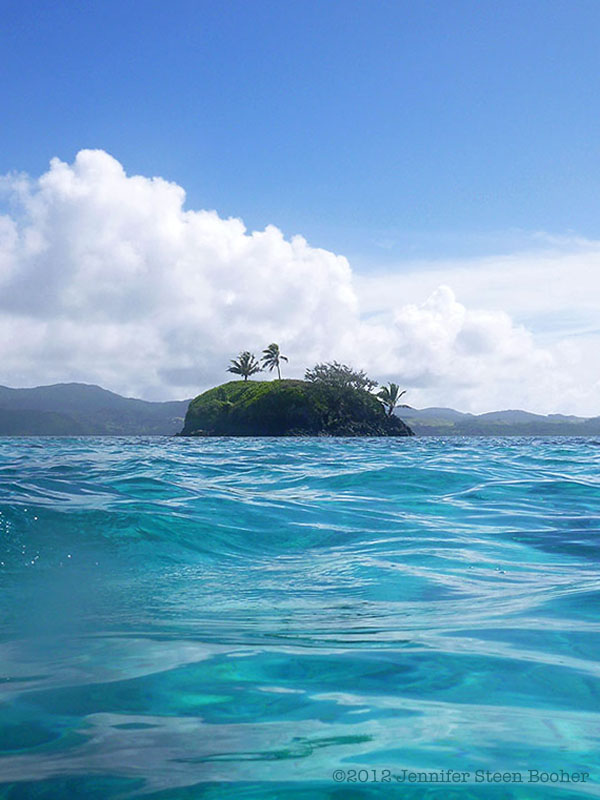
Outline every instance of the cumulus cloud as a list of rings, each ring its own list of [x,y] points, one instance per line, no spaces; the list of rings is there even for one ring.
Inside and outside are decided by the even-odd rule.
[[[501,307],[463,306],[441,273],[425,292],[413,277],[382,276],[358,283],[345,257],[309,245],[300,235],[287,240],[275,226],[249,233],[240,219],[223,219],[215,212],[186,210],[184,189],[163,179],[126,175],[121,165],[106,152],[83,150],[71,165],[54,158],[48,171],[37,180],[20,175],[5,176],[1,185],[9,210],[0,220],[0,382],[11,386],[70,380],[95,382],[121,392],[152,398],[189,396],[227,377],[224,368],[241,349],[258,350],[276,340],[290,358],[290,374],[299,375],[318,360],[345,359],[382,380],[395,379],[410,389],[413,404],[443,404],[476,410],[512,406],[554,411],[567,401],[578,406],[597,400],[598,386],[581,387],[576,374],[564,367],[575,362],[579,352],[560,343],[542,346],[523,324],[516,324]]]

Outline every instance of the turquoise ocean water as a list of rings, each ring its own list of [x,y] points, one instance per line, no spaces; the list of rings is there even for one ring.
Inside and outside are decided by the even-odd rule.
[[[599,798],[600,680],[600,442],[592,439],[321,439],[33,438],[0,440],[0,798],[293,798]]]

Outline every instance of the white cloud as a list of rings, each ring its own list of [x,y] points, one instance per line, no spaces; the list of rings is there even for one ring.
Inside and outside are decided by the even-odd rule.
[[[355,275],[354,283],[363,311],[372,318],[389,319],[389,309],[409,297],[426,298],[442,283],[449,285],[468,309],[486,309],[468,312],[465,328],[456,341],[457,346],[469,342],[470,357],[460,363],[460,369],[470,376],[473,365],[482,371],[478,388],[473,376],[470,389],[451,393],[454,405],[475,410],[510,406],[542,411],[599,415],[600,406],[600,242],[571,238],[557,238],[539,234],[540,249],[503,256],[440,262],[418,262],[400,265],[385,272]],[[494,345],[494,350],[479,360],[476,351],[483,343],[482,336]],[[437,400],[429,392],[426,402],[441,401],[436,391]],[[507,360],[507,348],[512,349],[512,359]]]
[[[553,337],[600,326],[600,242],[584,241],[579,239],[559,240],[539,237],[544,248],[502,256],[449,261],[417,262],[399,265],[396,270],[388,268],[383,274],[373,273],[354,277],[363,310],[373,312],[389,307],[389,297],[427,296],[441,283],[449,284],[464,303],[507,312],[514,318],[539,332],[549,333]]]
[[[81,151],[71,166],[54,158],[48,172],[37,180],[11,175],[1,181],[12,211],[0,219],[0,383],[22,385],[81,379],[138,396],[162,398],[190,395],[228,377],[224,367],[242,349],[258,350],[275,340],[290,357],[289,374],[299,375],[318,360],[344,359],[382,379],[396,379],[409,388],[411,404],[448,404],[462,409],[485,410],[497,407],[525,407],[539,411],[568,410],[592,414],[600,396],[595,375],[582,382],[588,343],[544,341],[509,316],[554,314],[572,307],[588,317],[594,312],[590,286],[596,278],[600,251],[587,251],[566,307],[560,292],[544,302],[541,287],[552,288],[570,258],[581,264],[582,254],[556,256],[555,260],[530,267],[516,261],[444,266],[366,278],[353,276],[346,258],[311,246],[300,236],[287,240],[275,226],[250,234],[239,219],[222,219],[213,211],[184,211],[184,189],[159,178],[128,177],[119,163],[103,151]],[[525,286],[530,302],[519,301],[515,280]]]

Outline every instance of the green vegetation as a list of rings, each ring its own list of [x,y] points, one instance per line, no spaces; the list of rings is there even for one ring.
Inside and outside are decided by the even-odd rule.
[[[228,371],[243,376],[244,381],[232,381],[203,393],[190,402],[181,436],[286,436],[290,435],[386,436],[412,436],[412,431],[392,413],[400,394],[394,383],[379,396],[371,394],[377,384],[364,373],[336,361],[318,364],[305,372],[305,380],[281,380],[281,361],[289,361],[281,352],[278,343],[272,343],[262,351],[262,368],[272,371],[277,368],[278,381],[255,381],[248,383],[248,376],[261,371],[261,366],[250,351],[243,351],[237,360],[232,360]]]
[[[381,387],[380,391],[376,394],[388,411],[388,415],[391,416],[400,399],[406,392],[406,390],[400,392],[398,385],[392,382],[390,382],[387,387]]]
[[[357,371],[347,365],[335,361],[328,363],[323,363],[315,365],[312,369],[307,369],[305,373],[305,380],[314,383],[318,383],[339,388],[351,388],[357,390],[361,390],[370,391],[377,386],[377,382],[370,379],[363,370]]]
[[[228,372],[241,375],[244,377],[244,381],[247,381],[248,377],[261,371],[261,368],[254,355],[248,351],[243,351],[239,356],[237,360],[232,359],[231,364],[227,369]]]
[[[181,435],[194,436],[291,436],[295,435],[370,436],[412,436],[412,431],[397,417],[388,415],[377,398],[366,390],[347,385],[335,385],[326,382],[285,379],[274,381],[233,381],[204,392],[190,403]]]
[[[278,379],[281,380],[280,361],[288,361],[287,357],[281,354],[278,343],[271,343],[263,352],[262,362],[264,370],[268,368],[271,372],[277,367]]]

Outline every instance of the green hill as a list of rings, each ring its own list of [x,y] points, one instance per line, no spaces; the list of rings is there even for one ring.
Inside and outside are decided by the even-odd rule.
[[[379,400],[367,391],[348,387],[342,388],[299,380],[277,380],[273,381],[233,381],[214,388],[198,396],[190,403],[181,436],[292,436],[296,435],[365,436],[409,436],[413,433],[400,419],[386,414]]]
[[[50,435],[60,436],[69,435],[80,435],[86,433],[85,428],[72,417],[52,411],[37,411],[0,408],[0,436],[27,436]]]
[[[150,402],[132,398],[126,398],[97,386],[77,383],[68,383],[24,389],[16,389],[0,386],[0,436],[37,435],[173,435],[180,429],[189,401]]]
[[[541,415],[519,410],[508,410],[486,413],[478,415],[458,412],[447,408],[429,408],[423,409],[401,408],[397,411],[419,436],[528,436],[596,436],[600,434],[600,417],[586,418],[556,414]]]

